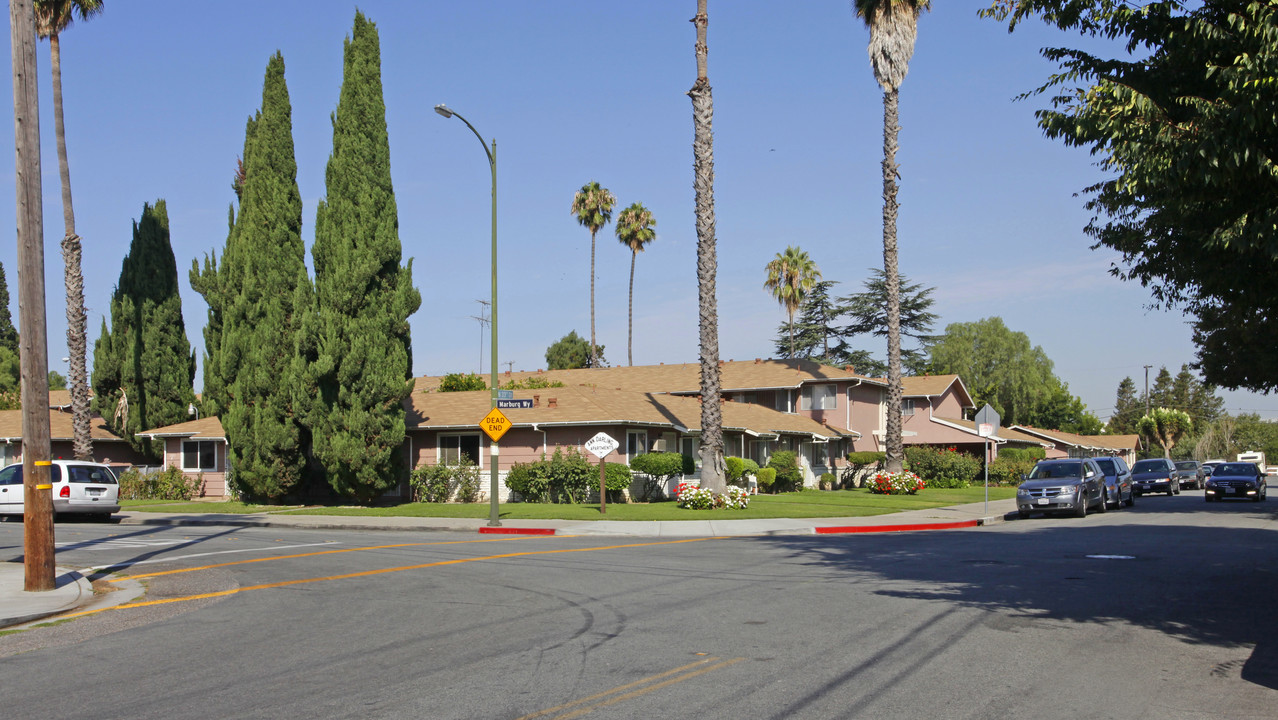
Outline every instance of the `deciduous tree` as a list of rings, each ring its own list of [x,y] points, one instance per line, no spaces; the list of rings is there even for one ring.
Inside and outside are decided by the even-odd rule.
[[[1159,407],[1151,409],[1148,415],[1143,416],[1138,422],[1138,430],[1158,443],[1164,450],[1164,457],[1170,458],[1172,450],[1180,440],[1192,427],[1192,421],[1187,413],[1181,410]]]

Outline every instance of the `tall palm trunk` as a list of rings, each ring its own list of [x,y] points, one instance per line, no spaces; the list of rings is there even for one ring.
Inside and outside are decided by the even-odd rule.
[[[717,328],[716,275],[717,269],[713,183],[713,139],[712,128],[713,108],[711,87],[707,77],[707,0],[698,0],[698,13],[692,21],[696,27],[695,51],[698,75],[693,87],[688,94],[692,100],[694,115],[694,182],[698,244],[698,264],[701,385],[701,433],[699,453],[702,461],[701,486],[719,494],[726,489],[720,397],[719,348]]]
[[[92,460],[90,409],[87,382],[86,357],[86,314],[83,291],[84,282],[81,266],[81,243],[75,227],[65,135],[60,64],[60,41],[57,33],[50,35],[51,63],[55,129],[64,215],[65,235],[61,245],[64,262],[64,274],[66,298],[67,340],[69,355],[68,378],[72,404],[73,452],[76,459]]]
[[[592,242],[591,255],[590,287],[591,307],[590,311],[591,315],[590,322],[590,350],[589,367],[598,367],[598,363],[595,327],[595,304],[596,260],[595,256],[596,248],[596,229],[592,228],[591,233]]]
[[[632,262],[630,270],[628,314],[628,365],[633,366],[633,288],[634,276],[637,252],[632,250]]]
[[[888,472],[900,472],[903,468],[901,349],[900,342],[900,292],[896,224],[898,211],[897,192],[898,167],[895,160],[899,136],[898,90],[884,92],[884,157],[882,163],[883,187],[883,239],[888,335],[888,384],[886,417],[886,464]]]
[[[794,317],[795,313],[794,310],[789,310],[788,315],[789,321],[788,325],[789,347],[789,358],[792,359],[795,357],[794,334]]]

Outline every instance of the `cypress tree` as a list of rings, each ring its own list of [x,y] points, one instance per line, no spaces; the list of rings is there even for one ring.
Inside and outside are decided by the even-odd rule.
[[[295,307],[299,288],[306,287],[305,248],[301,237],[302,203],[297,183],[290,104],[282,55],[277,52],[267,63],[261,109],[247,122],[244,152],[236,185],[239,203],[219,269],[216,258],[206,259],[203,271],[192,268],[192,284],[205,295],[210,307],[205,381],[211,407],[217,409],[227,435],[235,482],[239,488],[255,498],[277,499],[298,485],[305,465],[303,434],[294,406],[299,311]]]
[[[110,303],[111,326],[104,325],[94,351],[94,410],[101,414],[112,431],[128,439],[136,450],[158,458],[160,447],[152,447],[149,440],[135,437],[136,432],[187,420],[189,404],[194,400],[192,385],[196,363],[185,334],[175,257],[172,250],[165,202],[159,199],[154,206],[145,203],[140,220],[134,222],[131,249],[124,259],[119,280]]]
[[[304,340],[309,357],[307,394],[313,399],[308,413],[314,452],[335,491],[366,502],[394,485],[404,469],[400,447],[405,437],[405,412],[401,404],[411,391],[411,355],[408,317],[420,306],[420,295],[411,283],[411,260],[402,268],[396,205],[391,180],[389,150],[380,68],[379,40],[375,25],[357,10],[352,35],[344,41],[344,70],[339,102],[332,116],[333,148],[326,170],[326,198],[319,202],[313,251],[316,313]]]
[[[19,351],[18,334],[13,324],[9,306],[10,297],[3,265],[0,263],[0,346],[8,349],[16,356]]]

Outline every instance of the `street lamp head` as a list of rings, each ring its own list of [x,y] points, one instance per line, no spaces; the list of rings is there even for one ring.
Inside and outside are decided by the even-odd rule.
[[[451,118],[454,114],[446,105],[442,104],[437,104],[434,109],[437,113],[446,118]]]

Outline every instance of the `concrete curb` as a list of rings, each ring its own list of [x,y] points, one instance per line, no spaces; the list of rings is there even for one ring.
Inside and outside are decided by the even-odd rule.
[[[56,589],[52,591],[32,592],[20,591],[14,602],[20,609],[12,610],[0,616],[0,628],[28,624],[77,609],[91,598],[93,593],[90,581],[77,571],[61,570],[57,578],[59,583]]]

